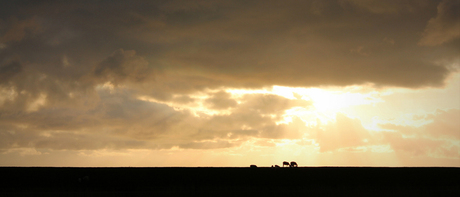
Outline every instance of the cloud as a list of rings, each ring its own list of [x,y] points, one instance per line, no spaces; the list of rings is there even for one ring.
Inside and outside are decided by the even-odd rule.
[[[413,0],[407,1],[389,0],[385,1],[373,0],[341,0],[343,1],[338,1],[340,2],[344,5],[350,4],[357,7],[376,14],[396,14],[402,12],[412,11],[419,10],[421,6],[422,7],[427,6],[428,2],[424,0]]]
[[[306,127],[304,122],[299,118],[295,117],[291,122],[285,124],[281,124],[275,125],[275,124],[264,126],[262,130],[261,131],[260,137],[262,138],[275,139],[299,139],[303,137],[306,132],[310,129]]]
[[[242,109],[249,111],[253,111],[262,114],[279,114],[284,112],[285,110],[298,106],[307,108],[311,106],[311,102],[300,99],[296,99],[292,100],[277,95],[267,94],[249,94],[243,96]]]
[[[460,17],[458,11],[460,8],[460,2],[453,0],[444,0],[438,5],[437,10],[438,12],[436,17],[429,20],[427,25],[422,35],[422,37],[419,43],[417,43],[421,45],[432,46],[438,45],[452,41],[460,37]]]
[[[211,142],[207,141],[209,142],[189,142],[191,143],[182,144],[179,146],[180,148],[189,149],[215,149],[228,148],[233,147],[239,145],[239,143],[231,143],[228,141],[223,141]]]
[[[379,87],[400,87],[409,88],[442,87],[446,78],[452,74],[448,60],[458,58],[458,48],[454,45],[458,36],[455,32],[458,19],[453,11],[458,6],[452,1],[384,1],[248,1],[147,1],[135,0],[128,3],[99,1],[89,4],[82,2],[49,1],[25,2],[0,2],[0,128],[0,146],[3,151],[15,149],[89,150],[112,149],[207,149],[235,147],[252,140],[261,141],[310,138],[319,144],[321,152],[337,151],[375,145],[390,145],[394,150],[422,154],[434,154],[455,155],[458,146],[447,143],[448,139],[458,139],[457,124],[451,120],[458,119],[458,111],[442,111],[425,119],[434,121],[420,129],[395,125],[385,125],[396,132],[379,134],[364,129],[359,120],[338,114],[334,123],[314,127],[306,126],[302,119],[286,114],[286,110],[297,108],[313,111],[312,102],[303,100],[298,96],[294,100],[271,94],[231,94],[228,89],[268,89],[274,85],[294,87],[319,87],[369,84]],[[406,135],[414,135],[415,139],[405,139]],[[150,102],[140,97],[152,98]],[[416,44],[433,46],[423,47]]]
[[[47,73],[40,70],[29,63],[25,63],[22,61],[14,61],[1,67],[2,83],[0,87],[3,91],[7,91],[12,96],[1,105],[1,110],[16,113],[21,113],[30,109],[31,106],[39,100],[43,105],[45,107],[66,109],[70,108],[77,109],[79,108],[86,109],[92,105],[90,104],[97,102],[97,98],[93,85],[84,80],[78,81],[73,81],[61,76],[53,76],[53,73]]]
[[[41,26],[37,19],[38,18],[32,17],[27,19],[21,20],[15,17],[10,17],[12,18],[9,18],[5,21],[0,20],[0,27],[4,27],[0,29],[0,43],[15,42],[21,41],[22,40],[28,36],[31,36],[41,31]]]
[[[148,62],[141,57],[136,56],[134,51],[125,51],[122,49],[118,49],[120,50],[115,51],[112,55],[105,59],[95,67],[94,72],[94,76],[102,78],[116,85],[121,83],[125,81],[131,81],[137,83],[142,82],[148,78],[153,78],[152,70],[148,67]]]
[[[306,130],[308,134],[307,139],[313,140],[318,144],[320,152],[354,151],[358,150],[363,151],[375,151],[374,147],[388,146],[390,150],[398,154],[407,154],[412,157],[420,156],[438,158],[442,157],[447,158],[460,158],[460,146],[454,141],[458,139],[460,125],[458,123],[459,110],[455,109],[447,111],[439,110],[435,113],[422,117],[427,120],[433,120],[432,122],[418,128],[411,126],[404,126],[392,124],[383,124],[379,125],[381,128],[393,131],[373,131],[365,129],[359,120],[350,118],[343,114],[338,113],[336,116],[336,121],[325,125],[317,125]]]
[[[212,95],[212,97],[205,100],[205,104],[209,105],[209,108],[214,109],[227,109],[231,107],[235,107],[237,104],[237,102],[229,97],[231,97],[231,94],[221,91]]]
[[[460,139],[460,126],[458,121],[460,117],[460,110],[456,109],[452,109],[447,111],[442,110],[438,110],[433,114],[429,114],[423,117],[424,120],[429,120],[431,122],[418,128],[411,126],[405,126],[390,124],[379,125],[385,129],[390,129],[395,132],[384,132],[383,134],[384,140],[390,144],[394,151],[405,151],[415,155],[426,155],[459,158],[460,156],[460,147],[451,141]],[[422,117],[415,117],[419,119]]]
[[[22,66],[20,62],[16,61],[12,61],[3,65],[0,65],[0,85],[4,83],[7,83],[9,80],[22,71]]]
[[[392,149],[396,152],[407,152],[414,156],[421,156],[448,157],[459,158],[459,154],[458,150],[460,150],[458,146],[452,145],[442,140],[436,140],[420,137],[411,138],[403,137],[401,133],[393,132],[393,133],[387,131],[384,135],[385,140],[390,144]]]
[[[441,110],[437,110],[435,115],[431,115],[433,122],[425,126],[427,134],[428,134],[432,137],[436,138],[440,138],[455,139],[460,140],[460,122],[457,120],[460,120],[460,110],[458,109],[452,109],[447,111]]]
[[[442,48],[443,54],[413,45],[419,41],[412,40],[424,27],[433,3],[406,2],[352,1],[349,5],[368,8],[372,12],[359,12],[346,6],[343,2],[292,1],[282,3],[259,1],[248,3],[234,1],[200,1],[184,8],[183,1],[161,2],[131,1],[128,10],[124,2],[100,2],[89,5],[77,2],[38,2],[33,5],[12,3],[8,12],[18,18],[38,18],[42,27],[39,34],[15,41],[2,50],[1,56],[8,57],[19,54],[22,61],[31,63],[38,70],[48,76],[52,75],[63,80],[82,80],[81,76],[91,73],[115,83],[137,83],[155,79],[155,83],[143,86],[144,90],[164,100],[169,100],[176,94],[226,87],[233,88],[257,88],[275,85],[305,87],[335,85],[342,86],[371,83],[380,86],[396,86],[414,88],[430,86],[440,87],[450,72],[444,65],[434,65],[435,61],[456,56],[455,52],[448,48]],[[383,12],[409,10],[412,15],[403,14],[396,17],[382,17],[373,13],[383,4]],[[398,46],[381,44],[382,40],[390,37]],[[62,57],[66,57],[71,66],[64,70],[60,68],[63,64]],[[349,52],[358,48],[367,56]]]
[[[54,109],[42,108],[30,113],[25,112],[9,113],[6,111],[0,111],[2,118],[0,122],[2,138],[2,149],[21,148],[30,148],[60,150],[71,150],[126,149],[134,149],[138,148],[151,149],[170,148],[174,145],[180,143],[181,138],[175,140],[175,133],[184,129],[181,125],[192,114],[177,112],[165,105],[135,100],[126,94],[120,93],[111,93],[105,90],[98,92],[101,100],[93,108],[77,110],[69,109]],[[159,142],[154,140],[159,138]]]
[[[62,131],[64,132],[38,132],[32,129],[12,127],[5,126],[1,126],[0,131],[0,135],[2,136],[0,150],[4,152],[5,151],[20,148],[38,149],[47,150],[87,150],[110,149],[116,150],[123,149],[132,149],[144,147],[146,146],[146,142],[139,140],[117,138],[116,136],[105,135],[102,133],[78,133]]]
[[[344,114],[338,113],[336,116],[336,122],[325,125],[318,125],[309,136],[319,143],[320,151],[323,152],[334,151],[343,148],[354,148],[362,146],[373,145],[376,143],[372,134],[362,126],[361,122],[357,119],[353,119],[346,116]]]
[[[306,101],[292,100],[280,96],[261,94],[241,97],[241,105],[232,100],[236,106],[230,109],[230,114],[221,114],[196,116],[188,110],[177,111],[172,107],[158,103],[139,100],[134,97],[134,93],[128,89],[116,88],[112,90],[105,88],[97,89],[97,101],[94,105],[81,108],[55,108],[47,106],[43,106],[32,111],[20,111],[12,112],[4,109],[0,110],[2,117],[0,124],[4,142],[1,148],[5,150],[16,148],[29,148],[59,150],[88,150],[111,149],[117,150],[126,148],[133,149],[168,149],[175,146],[180,148],[195,149],[223,148],[237,146],[243,142],[253,138],[284,139],[298,139],[306,132],[305,122],[295,117],[292,122],[277,125],[276,122],[281,120],[285,111],[293,107],[307,107],[312,104]],[[219,92],[210,93],[210,97],[220,95],[230,100],[229,93]]]
[[[285,124],[276,124],[276,122],[281,121],[286,110],[296,107],[310,108],[312,102],[297,99],[295,100],[288,99],[280,96],[267,94],[249,94],[239,98],[240,103],[230,109],[229,114],[224,114],[209,116],[207,120],[203,122],[199,128],[202,132],[195,134],[198,139],[213,139],[214,137],[227,138],[231,138],[259,137],[266,138],[277,139],[284,138],[282,139],[300,138],[306,130],[305,124],[301,119],[294,118],[293,121]]]
[[[460,123],[456,120],[459,120],[460,116],[460,110],[456,109],[451,109],[446,111],[438,109],[435,113],[426,115],[422,117],[414,116],[414,120],[422,120],[430,122],[420,127],[396,125],[394,124],[380,124],[381,128],[393,130],[397,131],[402,134],[408,136],[423,136],[435,139],[460,139]]]

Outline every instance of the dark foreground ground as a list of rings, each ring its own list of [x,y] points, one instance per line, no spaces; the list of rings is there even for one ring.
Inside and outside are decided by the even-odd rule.
[[[0,167],[0,196],[300,196],[370,196],[460,196],[460,168],[374,168],[352,167],[310,167],[288,168],[134,168],[62,168],[40,167]]]

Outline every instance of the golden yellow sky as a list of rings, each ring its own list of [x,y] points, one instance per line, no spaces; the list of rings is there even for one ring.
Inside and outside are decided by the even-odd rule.
[[[147,1],[138,0],[129,2],[107,1],[53,1],[35,2],[21,1],[0,3],[0,166],[247,166],[254,164],[261,166],[279,165],[284,161],[295,161],[302,166],[460,166],[460,31],[459,2],[454,0],[379,1],[375,0],[289,1]]]

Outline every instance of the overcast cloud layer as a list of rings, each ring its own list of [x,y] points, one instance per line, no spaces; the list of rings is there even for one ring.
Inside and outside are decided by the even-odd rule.
[[[351,150],[365,146],[390,146],[392,150],[459,159],[459,110],[442,111],[422,118],[432,122],[414,132],[412,127],[388,124],[379,126],[392,132],[375,132],[365,129],[359,120],[338,113],[334,124],[308,127],[302,119],[293,117],[291,122],[283,122],[286,110],[297,108],[312,110],[312,102],[300,98],[290,99],[278,95],[261,93],[238,96],[225,91],[225,89],[252,89],[269,88],[273,86],[314,87],[365,85],[377,88],[406,88],[410,89],[443,88],[447,79],[459,71],[452,64],[460,60],[460,2],[453,0],[380,1],[376,0],[281,1],[35,1],[1,1],[0,7],[0,152],[5,153],[20,148],[59,150],[140,149],[216,149],[238,147],[250,140],[261,140],[261,146],[272,146],[266,140],[292,139],[308,145],[317,144],[320,152]],[[203,109],[203,113],[191,110],[195,107]],[[408,134],[416,138],[407,139]]]

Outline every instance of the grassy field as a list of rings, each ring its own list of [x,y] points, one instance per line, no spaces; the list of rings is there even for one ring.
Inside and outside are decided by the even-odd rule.
[[[428,196],[433,194],[454,195],[460,194],[460,168],[379,168],[347,167],[310,167],[288,168],[209,168],[205,167],[201,168],[81,168],[25,167],[1,167],[0,171],[1,177],[0,193],[9,196],[35,196],[39,194],[46,196],[60,196],[64,194],[68,196],[99,196],[103,195],[114,196],[150,196],[154,194],[169,196],[183,195],[187,196],[194,195],[199,196],[208,194],[213,195],[217,194],[230,196],[237,195],[277,195],[302,193],[318,196],[329,194],[338,194],[354,196],[379,195],[385,196],[398,194],[402,195],[413,194],[421,196]]]

